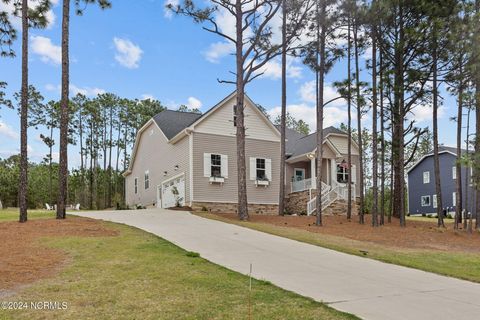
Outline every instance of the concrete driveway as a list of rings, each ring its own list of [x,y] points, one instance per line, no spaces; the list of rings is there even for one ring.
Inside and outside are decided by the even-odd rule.
[[[186,212],[153,209],[149,210],[102,212],[81,212],[76,215],[121,223],[136,227],[157,235],[187,250],[200,253],[203,258],[241,273],[248,274],[250,263],[253,263],[253,276],[258,279],[265,279],[280,287],[328,304],[334,308],[351,313],[365,319],[383,320],[392,319],[404,320],[417,319],[421,320],[434,319],[468,320],[480,319],[480,284],[459,280],[417,270],[393,265],[342,253],[229,224],[199,217]]]

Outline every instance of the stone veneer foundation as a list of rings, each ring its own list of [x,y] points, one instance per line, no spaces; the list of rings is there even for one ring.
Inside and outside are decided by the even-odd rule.
[[[209,212],[216,213],[237,213],[237,203],[225,203],[203,202],[193,202],[191,206],[194,211],[200,211],[205,209]],[[269,215],[274,215],[278,214],[278,205],[274,204],[248,204],[248,209],[250,214],[251,213]]]

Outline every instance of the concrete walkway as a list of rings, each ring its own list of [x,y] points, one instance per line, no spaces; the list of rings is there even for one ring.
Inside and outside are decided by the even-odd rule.
[[[249,264],[253,263],[253,276],[258,279],[265,279],[280,287],[328,304],[336,309],[354,314],[364,319],[384,320],[391,319],[407,320],[448,319],[480,319],[480,284],[459,280],[417,270],[393,265],[342,253],[229,224],[199,217],[185,212],[153,209],[151,210],[104,212],[82,212],[73,214],[82,216],[122,223],[139,228],[157,235],[189,251],[199,252],[203,258],[215,263],[244,274],[249,273]]]

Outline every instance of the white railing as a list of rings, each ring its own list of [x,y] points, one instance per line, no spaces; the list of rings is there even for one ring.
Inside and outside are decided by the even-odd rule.
[[[312,188],[312,179],[308,178],[310,179],[306,179],[297,181],[293,181],[291,184],[291,192],[297,192],[307,190]]]
[[[327,186],[325,189],[322,183],[322,196],[321,194],[322,199],[321,203],[322,211],[332,204],[338,199],[348,200],[348,187],[334,182],[334,186]],[[316,203],[317,197],[313,197],[310,201],[307,202],[307,215],[313,214],[316,210]],[[355,191],[355,185],[352,185],[351,192],[352,190],[352,200],[354,200],[356,196]]]
[[[293,181],[291,184],[291,192],[298,192],[312,189],[316,189],[316,185],[314,180],[313,182],[311,178],[306,179],[297,181]],[[326,184],[322,181],[322,193],[323,193],[330,190],[331,186],[330,186]]]

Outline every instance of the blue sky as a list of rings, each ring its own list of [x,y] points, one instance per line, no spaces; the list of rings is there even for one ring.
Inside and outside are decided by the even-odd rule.
[[[92,96],[100,92],[112,92],[122,97],[137,98],[154,97],[170,108],[175,109],[182,103],[205,111],[233,90],[233,86],[217,83],[218,78],[225,79],[231,76],[228,71],[234,69],[234,60],[228,53],[229,47],[217,36],[208,33],[185,17],[177,17],[165,12],[165,0],[113,0],[111,9],[103,11],[95,6],[89,6],[83,16],[71,16],[71,94],[79,92]],[[46,30],[30,30],[30,82],[40,90],[47,100],[59,98],[60,65],[61,7],[57,0],[49,16],[51,21]],[[289,111],[298,118],[302,118],[314,128],[314,98],[313,75],[299,60],[291,58],[289,62],[288,97]],[[280,63],[273,60],[265,69],[265,75],[247,86],[247,92],[253,100],[267,108],[272,115],[278,114],[280,102]],[[6,157],[19,151],[19,118],[15,111],[2,108],[0,112],[0,157]],[[7,94],[11,95],[20,88],[20,41],[14,44],[18,57],[13,59],[5,58],[0,59],[0,80],[8,82]],[[455,145],[455,124],[448,119],[456,114],[455,101],[447,96],[440,113],[440,141],[448,145]],[[39,161],[48,150],[38,138],[41,131],[31,128],[29,132],[30,160]],[[325,125],[338,125],[346,120],[345,106],[341,100],[326,109]],[[327,85],[345,76],[345,63],[339,62],[327,77]],[[430,109],[426,106],[418,110],[414,116],[422,128],[430,124]],[[223,14],[219,17],[220,27],[227,32],[232,29],[232,20]],[[73,166],[78,158],[78,148],[72,147],[70,151]],[[326,88],[326,99],[336,97],[335,92],[330,86]],[[371,126],[370,115],[366,115],[365,124]],[[366,61],[362,59],[362,69]]]

